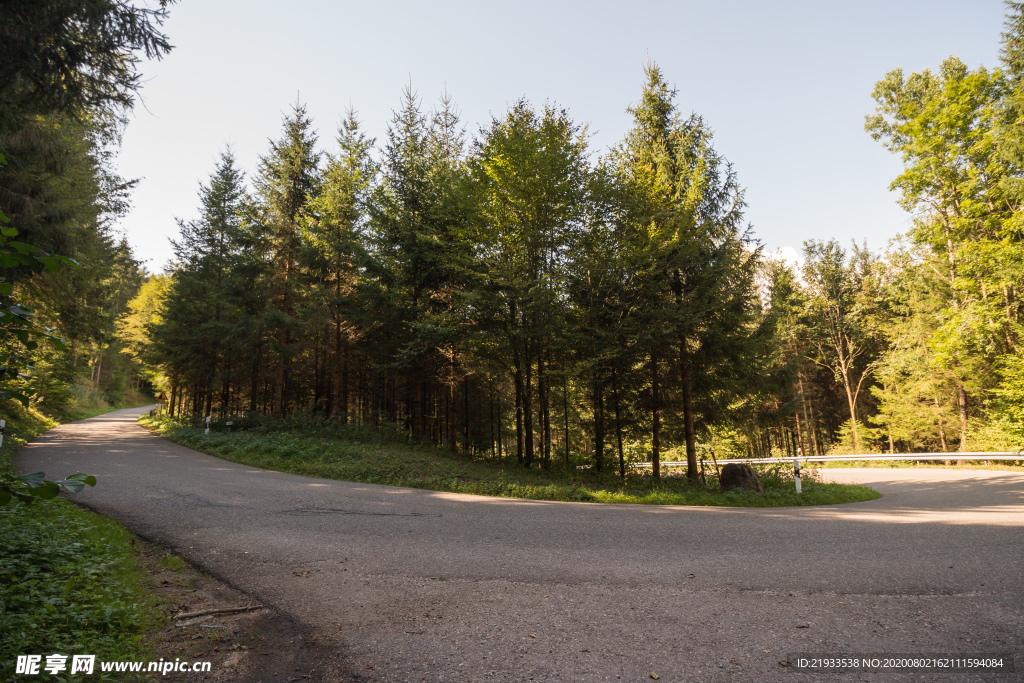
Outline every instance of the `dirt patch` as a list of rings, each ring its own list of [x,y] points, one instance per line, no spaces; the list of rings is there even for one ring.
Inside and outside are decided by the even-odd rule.
[[[187,682],[210,681],[236,681],[244,683],[337,683],[357,680],[350,674],[351,666],[337,644],[275,609],[268,607],[232,614],[215,614],[180,620],[174,617],[181,613],[261,605],[260,601],[204,572],[158,546],[141,540],[135,540],[139,558],[149,575],[149,588],[160,600],[163,626],[149,635],[145,641],[156,658],[169,662],[210,662],[210,672],[170,672],[165,675],[147,674],[143,679],[159,676],[160,680]]]

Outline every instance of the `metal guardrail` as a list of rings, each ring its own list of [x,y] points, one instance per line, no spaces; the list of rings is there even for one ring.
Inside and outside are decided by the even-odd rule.
[[[802,493],[800,463],[829,462],[931,460],[1011,460],[1024,461],[1024,451],[1020,452],[943,452],[900,454],[862,454],[840,455],[798,456],[785,456],[766,458],[748,458],[712,460],[716,465],[737,464],[770,464],[792,462],[794,468],[795,486],[797,493]],[[687,466],[687,461],[670,461],[658,463],[663,467]],[[650,467],[654,463],[648,462],[634,465],[640,467]],[[701,457],[702,464],[707,462],[706,457]]]
[[[781,462],[830,462],[853,461],[950,460],[1024,460],[1024,452],[934,452],[930,453],[884,454],[827,455],[811,456],[785,456],[766,458],[751,458],[723,459],[717,460],[718,465],[731,464],[769,464]],[[687,461],[673,461],[671,462],[661,462],[660,466],[687,466]],[[652,466],[651,462],[637,464],[641,467]]]

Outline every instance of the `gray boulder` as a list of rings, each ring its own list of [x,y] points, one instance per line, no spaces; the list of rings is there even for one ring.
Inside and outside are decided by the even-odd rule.
[[[763,486],[750,466],[745,464],[727,464],[722,467],[720,475],[720,486],[722,491],[728,491],[740,489],[744,489],[759,492],[764,492]]]

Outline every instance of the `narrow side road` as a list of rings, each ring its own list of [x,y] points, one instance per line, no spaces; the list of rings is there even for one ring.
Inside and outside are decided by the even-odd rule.
[[[880,500],[841,506],[775,509],[691,508],[518,501],[314,479],[256,469],[197,453],[154,436],[134,422],[143,409],[131,409],[56,428],[25,447],[15,463],[22,471],[43,470],[56,476],[80,470],[97,476],[100,483],[77,499],[295,617],[350,658],[352,676],[372,681],[642,681],[657,673],[661,681],[751,681],[832,680],[836,675],[798,674],[780,663],[791,653],[847,654],[1016,653],[1017,672],[1024,671],[1024,476],[1020,473],[929,469],[829,470],[829,477],[869,484],[884,494]],[[1024,680],[1019,674],[951,674],[941,680]],[[872,673],[849,680],[921,680],[921,674]]]

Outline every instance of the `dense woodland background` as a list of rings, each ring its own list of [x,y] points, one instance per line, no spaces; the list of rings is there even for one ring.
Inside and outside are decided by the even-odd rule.
[[[715,147],[710,122],[680,114],[680,95],[653,63],[647,67],[623,141],[602,155],[589,148],[586,128],[557,106],[520,102],[472,134],[447,92],[429,109],[408,87],[382,141],[367,139],[352,111],[326,146],[302,106],[296,103],[256,168],[246,173],[227,149],[200,190],[197,216],[183,221],[169,272],[147,275],[113,227],[127,208],[131,184],[110,171],[123,119],[102,99],[74,112],[34,103],[6,107],[0,130],[0,208],[9,220],[1,243],[3,324],[25,332],[1,337],[7,393],[53,409],[95,395],[117,402],[126,392],[154,389],[172,416],[236,421],[311,418],[397,430],[411,440],[531,466],[587,461],[599,469],[625,468],[632,462],[688,459],[693,478],[700,455],[999,450],[1024,448],[1024,379],[1019,294],[1024,282],[1024,3],[1010,3],[1000,68],[971,70],[952,57],[935,72],[887,74],[875,87],[876,113],[866,119],[866,131],[905,162],[893,185],[914,226],[882,255],[836,240],[806,242],[800,268],[765,255],[746,221],[740,174]],[[36,345],[31,336],[46,328],[67,341]],[[72,258],[79,264],[46,264],[53,254]],[[138,46],[158,56],[167,42]]]

